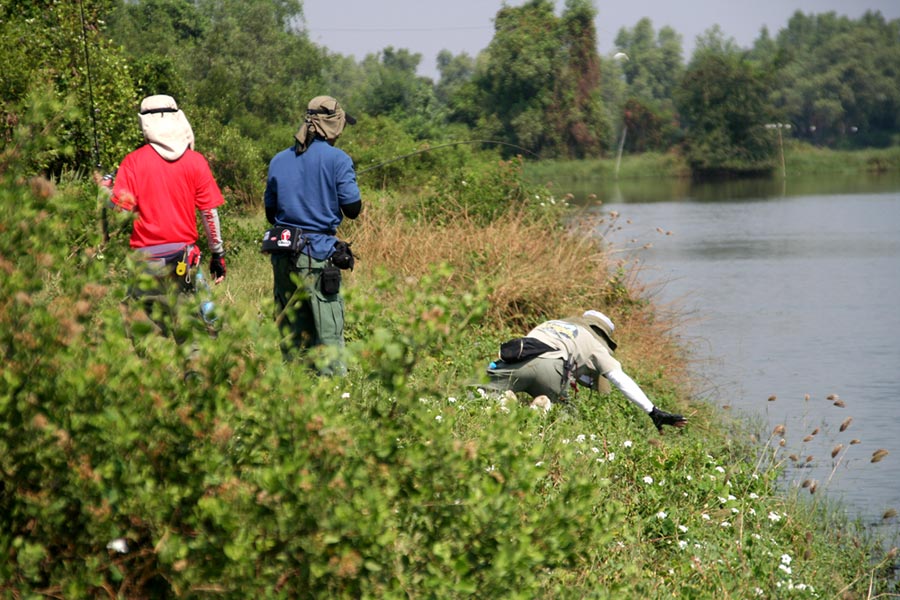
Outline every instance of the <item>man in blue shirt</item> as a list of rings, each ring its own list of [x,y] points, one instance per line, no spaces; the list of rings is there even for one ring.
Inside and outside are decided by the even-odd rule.
[[[274,226],[298,228],[303,241],[297,253],[271,253],[277,320],[282,336],[282,354],[287,361],[303,350],[317,346],[327,346],[333,351],[318,367],[321,374],[342,375],[347,371],[340,354],[344,345],[344,305],[340,290],[340,268],[347,268],[346,262],[335,266],[336,231],[344,217],[354,219],[360,214],[362,202],[352,161],[344,151],[333,146],[347,124],[355,124],[355,120],[343,110],[335,99],[329,96],[317,96],[309,102],[306,118],[295,137],[293,146],[275,155],[269,165],[265,195],[266,218]],[[299,289],[294,274],[304,283]]]

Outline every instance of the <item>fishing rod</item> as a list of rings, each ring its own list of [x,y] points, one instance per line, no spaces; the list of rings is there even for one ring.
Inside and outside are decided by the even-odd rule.
[[[481,144],[486,143],[490,144],[503,145],[521,150],[533,156],[538,159],[540,159],[539,155],[523,147],[507,142],[497,140],[481,139],[469,140],[450,142],[422,149],[392,158],[377,164],[362,169],[357,172],[358,176],[364,173],[407,158],[442,148],[459,145],[470,144]]]
[[[82,33],[83,49],[85,61],[90,109],[90,115],[92,127],[93,151],[93,157],[97,171],[102,173],[102,167],[99,148],[96,115],[96,107],[93,94],[91,66],[89,50],[87,38],[87,27],[83,0],[79,0],[79,4],[82,28]],[[102,237],[104,245],[109,242],[109,233],[106,204],[101,207],[101,221]]]

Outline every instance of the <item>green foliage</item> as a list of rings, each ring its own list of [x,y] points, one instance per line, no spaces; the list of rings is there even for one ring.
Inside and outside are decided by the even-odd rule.
[[[853,526],[775,492],[780,446],[772,439],[759,455],[736,439],[708,405],[684,402],[656,365],[628,370],[662,407],[690,411],[691,427],[657,438],[648,419],[618,393],[602,398],[584,393],[547,414],[481,394],[464,380],[500,335],[480,328],[488,291],[476,282],[462,294],[452,292],[450,271],[442,266],[413,281],[383,273],[374,275],[374,289],[403,290],[397,303],[381,304],[378,294],[347,294],[351,377],[320,380],[307,363],[281,364],[277,329],[256,297],[231,302],[220,296],[222,326],[215,340],[195,326],[196,298],[181,297],[173,316],[184,343],[160,335],[125,292],[143,279],[124,248],[100,244],[93,185],[81,180],[25,179],[18,177],[21,143],[5,153],[0,192],[0,349],[4,362],[0,388],[0,592],[5,597],[194,597],[213,593],[227,598],[398,598],[405,597],[601,598],[674,596],[685,592],[697,598],[809,595],[863,594],[876,588],[888,594],[890,561]],[[228,274],[241,279],[260,269],[250,253],[241,254],[246,271]],[[18,131],[35,131],[35,123],[23,123]],[[36,134],[33,148],[50,145]]]
[[[264,193],[268,159],[277,151],[261,147],[260,143],[242,134],[238,127],[230,125],[217,125],[213,116],[196,111],[197,118],[192,118],[192,125],[197,124],[198,131],[203,132],[197,134],[196,149],[205,155],[220,187],[226,197],[240,207],[245,208],[261,205]],[[208,135],[214,131],[216,135]]]
[[[62,126],[55,127],[55,134],[71,153],[66,155],[54,153],[34,158],[28,168],[30,174],[42,170],[58,174],[66,170],[89,170],[101,166],[110,171],[120,157],[135,145],[134,116],[135,98],[127,65],[121,54],[101,33],[101,15],[109,12],[110,0],[86,0],[82,3],[50,2],[41,10],[27,3],[16,10],[20,3],[3,9],[4,15],[0,22],[0,54],[3,68],[0,77],[0,113],[6,140],[9,135],[8,128],[23,119],[23,112],[29,110],[29,103],[37,101],[33,92],[39,88],[46,99],[48,93],[60,101],[77,107],[79,111],[66,113]]]
[[[472,87],[461,86],[463,100],[455,113],[459,116],[469,115],[478,118],[474,125],[486,136],[516,144],[544,157],[579,155],[598,152],[599,136],[605,126],[599,98],[599,59],[595,51],[594,9],[588,2],[568,2],[561,18],[555,17],[553,3],[546,0],[532,0],[519,7],[503,6],[495,19],[495,35],[486,51],[486,60],[476,69]]]
[[[900,130],[900,75],[894,67],[900,59],[900,19],[888,22],[879,13],[867,12],[858,20],[838,16],[833,12],[816,15],[805,15],[798,11],[790,19],[786,28],[779,32],[774,44],[774,64],[779,68],[771,99],[774,106],[787,117],[794,126],[794,134],[806,141],[840,147],[886,146],[891,144],[891,134]]]
[[[771,75],[748,60],[714,29],[695,54],[680,85],[676,99],[686,130],[687,157],[694,172],[701,174],[758,173],[770,170],[774,166],[776,141],[764,125],[772,121],[766,100]]]
[[[527,182],[523,175],[523,161],[520,157],[507,161],[502,160],[479,163],[473,162],[434,181],[416,205],[421,211],[413,213],[425,222],[436,224],[447,223],[460,218],[464,218],[486,225],[512,210],[521,212],[552,222],[557,221],[565,207],[564,201],[557,202],[544,187]]]
[[[655,34],[650,18],[644,17],[630,30],[624,28],[619,31],[616,37],[616,47],[629,57],[621,62],[621,66],[628,83],[630,95],[643,101],[671,102],[673,94],[684,72],[682,53],[681,37],[669,27],[663,27]]]
[[[421,60],[421,55],[412,53],[405,49],[395,49],[389,46],[377,55],[368,55],[362,62],[361,66],[365,74],[365,80],[355,95],[353,105],[362,111],[373,116],[406,116],[434,110],[434,94],[429,80],[416,76],[416,70]]]
[[[495,147],[485,143],[485,150],[479,151],[480,141],[471,138],[467,129],[457,126],[446,128],[441,138],[429,140],[419,140],[405,128],[405,124],[395,119],[383,117],[362,119],[358,124],[347,128],[337,143],[343,149],[353,158],[360,184],[375,188],[396,187],[414,190],[427,185],[432,181],[439,181],[449,174],[472,163],[477,164],[496,158]]]
[[[446,345],[484,310],[484,295],[476,291],[463,301],[444,295],[441,270],[410,289],[409,303],[424,307],[422,315],[393,314],[387,307],[357,306],[384,315],[382,323],[353,345],[359,368],[373,377],[358,383],[315,379],[311,371],[280,367],[275,324],[242,314],[230,315],[216,340],[191,332],[184,346],[156,334],[127,301],[117,306],[129,281],[127,262],[114,269],[126,279],[110,279],[109,265],[87,246],[76,252],[61,243],[40,253],[30,251],[47,235],[58,239],[82,204],[66,190],[44,199],[8,182],[3,187],[3,317],[0,342],[6,364],[0,388],[0,484],[4,488],[1,533],[3,593],[28,596],[42,589],[80,596],[162,597],[216,590],[231,597],[361,597],[508,595],[509,580],[515,575],[519,597],[534,597],[548,569],[566,571],[594,563],[615,522],[617,511],[592,514],[593,480],[577,476],[556,482],[551,494],[533,494],[545,476],[537,413],[519,410],[511,427],[470,429],[464,442],[452,435],[458,419],[450,409],[435,416],[434,385],[412,385],[411,373],[432,348]],[[190,319],[186,303],[178,319]]]

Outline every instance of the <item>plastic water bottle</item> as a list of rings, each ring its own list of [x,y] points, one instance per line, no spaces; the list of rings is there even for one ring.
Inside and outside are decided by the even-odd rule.
[[[201,299],[200,312],[202,318],[208,324],[212,324],[216,321],[215,312],[215,305],[212,299],[212,294],[211,289],[203,273],[202,269],[198,267],[195,277],[198,293]]]

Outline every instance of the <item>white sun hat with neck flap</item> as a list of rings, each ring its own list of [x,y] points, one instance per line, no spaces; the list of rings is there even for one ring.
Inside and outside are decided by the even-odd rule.
[[[179,109],[174,98],[167,95],[154,95],[144,98],[141,104],[139,117],[145,140],[166,160],[171,162],[180,158],[188,148],[194,149],[194,136],[191,126],[183,112]]]

